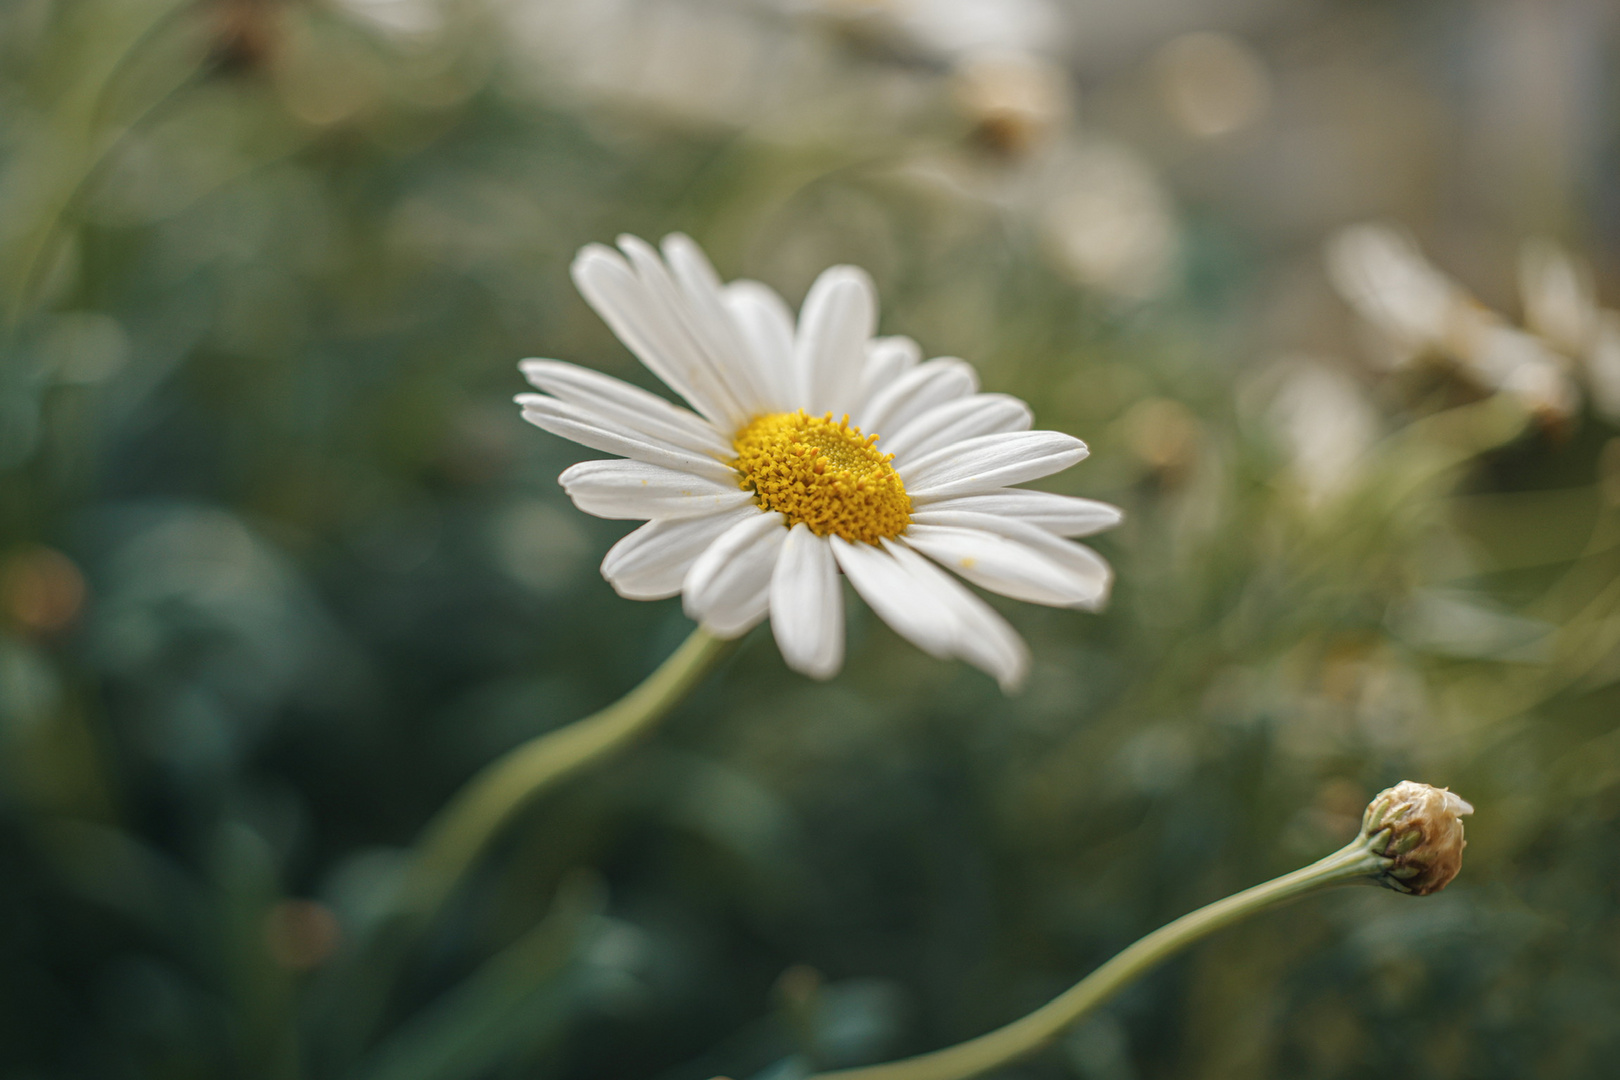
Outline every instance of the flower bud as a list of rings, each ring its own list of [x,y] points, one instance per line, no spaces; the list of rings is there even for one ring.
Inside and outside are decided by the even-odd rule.
[[[1031,53],[987,52],[968,57],[958,68],[953,77],[954,102],[960,114],[972,124],[975,136],[992,149],[1013,157],[1042,147],[1068,116],[1072,91],[1064,69]]]
[[[1378,876],[1379,882],[1389,888],[1415,895],[1429,895],[1445,887],[1459,872],[1465,843],[1462,816],[1472,813],[1474,807],[1448,790],[1405,780],[1375,796],[1365,812],[1362,829],[1363,836],[1373,838],[1385,833],[1384,839],[1371,845],[1374,853],[1392,861]]]

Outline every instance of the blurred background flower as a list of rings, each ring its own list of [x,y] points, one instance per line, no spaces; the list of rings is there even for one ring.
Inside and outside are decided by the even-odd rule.
[[[0,1066],[4,1076],[741,1077],[876,1060],[942,1045],[1010,1020],[1159,922],[1342,845],[1371,794],[1410,774],[1470,796],[1468,867],[1444,893],[1419,903],[1372,890],[1330,896],[1228,931],[1151,977],[1016,1075],[1114,1080],[1167,1076],[1599,1077],[1612,1069],[1620,994],[1620,735],[1620,195],[1615,80],[1620,8],[1593,0],[1162,0],[1158,3],[957,0],[14,0],[0,5]],[[1119,576],[1104,616],[996,604],[1032,646],[1024,694],[918,654],[867,614],[851,619],[847,671],[827,685],[800,679],[755,639],[649,745],[534,807],[403,965],[391,994],[367,951],[400,883],[400,851],[451,792],[494,755],[614,699],[672,650],[689,628],[676,602],[624,603],[593,568],[625,528],[573,514],[554,478],[589,452],[527,435],[509,405],[521,356],[564,356],[635,381],[638,367],[568,286],[567,263],[583,243],[681,230],[703,243],[724,276],[762,279],[797,305],[820,268],[845,261],[870,269],[885,300],[881,333],[918,336],[1093,446],[1088,466],[1047,486],[1126,507],[1126,525],[1098,541]]]

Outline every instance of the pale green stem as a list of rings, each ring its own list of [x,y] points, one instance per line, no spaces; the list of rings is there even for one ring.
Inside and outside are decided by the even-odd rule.
[[[329,992],[341,996],[348,1030],[337,1037],[339,1055],[357,1055],[382,1017],[389,995],[412,941],[435,917],[502,830],[540,794],[565,779],[605,759],[647,733],[695,687],[732,645],[699,628],[644,681],[617,701],[597,713],[519,745],[474,775],[425,827],[411,857],[398,906],[329,985]]]
[[[22,252],[12,285],[16,290],[4,315],[11,327],[21,322],[30,301],[48,272],[51,255],[68,222],[100,174],[126,139],[198,75],[204,56],[200,53],[172,86],[109,136],[98,135],[118,79],[141,52],[197,6],[188,0],[174,0],[132,34],[130,43],[113,58],[92,88],[87,83],[58,108],[53,120],[63,130],[60,142],[74,163],[55,186],[59,193],[46,208],[33,232],[22,235],[19,247]],[[0,269],[0,289],[6,285],[4,271]]]
[[[1345,848],[1309,866],[1225,898],[1182,917],[1140,939],[1052,1001],[1004,1027],[949,1048],[890,1063],[815,1074],[810,1080],[963,1080],[1024,1057],[1044,1047],[1110,997],[1171,956],[1213,932],[1281,902],[1318,889],[1381,873],[1392,861],[1373,852],[1388,839],[1387,831],[1370,836],[1363,834]]]
[[[424,828],[408,873],[401,910],[409,918],[430,920],[503,827],[536,796],[557,783],[619,751],[649,731],[697,685],[730,644],[699,628],[641,684],[617,701],[594,714],[517,746],[473,776]]]

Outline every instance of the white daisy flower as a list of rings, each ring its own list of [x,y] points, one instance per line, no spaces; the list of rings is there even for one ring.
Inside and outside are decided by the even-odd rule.
[[[601,572],[622,597],[649,600],[682,595],[686,612],[718,637],[738,637],[767,617],[788,665],[815,678],[829,678],[842,667],[844,648],[842,573],[883,620],[931,656],[964,659],[993,675],[1006,691],[1018,687],[1029,665],[1026,644],[1001,616],[940,566],[992,592],[1045,605],[1097,610],[1108,598],[1112,570],[1094,550],[1067,540],[1115,526],[1121,512],[1104,503],[1015,487],[1074,465],[1089,453],[1081,441],[1063,433],[1029,430],[1033,416],[1024,401],[980,391],[974,369],[960,358],[921,359],[917,344],[903,337],[874,338],[877,302],[869,276],[853,266],[832,267],[813,284],[797,321],[773,289],[752,280],[723,284],[695,242],[676,233],[658,251],[635,237],[582,249],[571,268],[576,286],[622,342],[692,409],[601,373],[555,360],[527,359],[520,368],[540,393],[518,396],[525,419],[553,433],[627,460],[585,461],[562,472],[560,482],[579,509],[599,517],[647,521],[608,551]]]

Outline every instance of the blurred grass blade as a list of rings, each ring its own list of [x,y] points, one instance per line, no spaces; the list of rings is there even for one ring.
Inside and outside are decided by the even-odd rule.
[[[236,1018],[237,1053],[241,1062],[250,1065],[260,1077],[275,1078],[296,1076],[298,1055],[294,1027],[288,1022],[292,1012],[294,985],[290,970],[276,963],[266,943],[267,919],[280,897],[275,854],[263,836],[241,821],[224,821],[217,829],[211,845],[209,867],[216,892],[215,905],[220,937],[217,953],[223,964],[222,978]]]
[[[581,967],[579,960],[595,929],[603,892],[593,879],[581,876],[564,883],[551,910],[541,923],[385,1040],[354,1074],[362,1080],[451,1080],[478,1075],[553,1038],[579,1006]]]
[[[148,940],[166,945],[200,971],[211,962],[210,942],[201,940],[195,929],[207,915],[206,897],[195,881],[165,854],[122,830],[78,821],[64,820],[51,823],[40,834],[40,845],[62,878],[68,893],[128,920]]]

